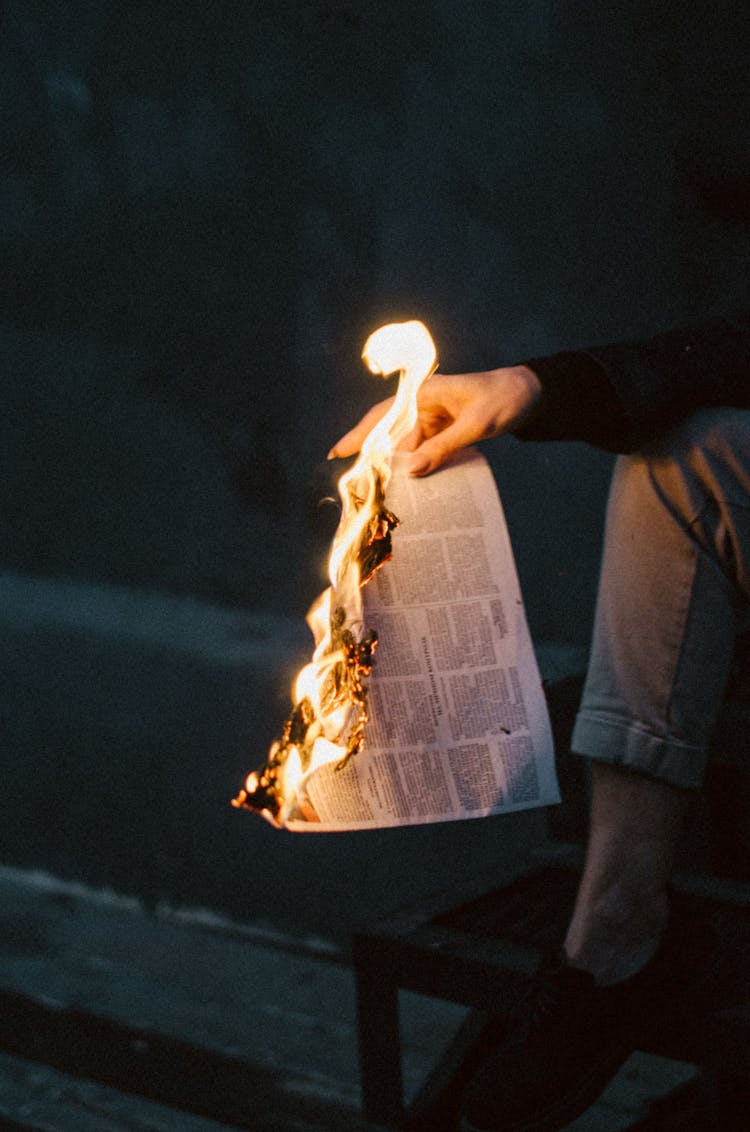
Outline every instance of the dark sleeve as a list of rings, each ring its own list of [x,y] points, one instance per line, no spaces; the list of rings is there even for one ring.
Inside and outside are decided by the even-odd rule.
[[[523,363],[536,372],[544,388],[541,401],[531,420],[515,434],[523,439],[580,440],[614,451],[631,451],[698,408],[721,405],[750,408],[750,310],[672,331],[642,341],[627,342],[529,359]]]

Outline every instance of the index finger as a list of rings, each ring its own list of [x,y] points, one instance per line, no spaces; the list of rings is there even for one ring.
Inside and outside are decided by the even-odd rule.
[[[340,458],[350,456],[360,451],[365,438],[368,434],[389,410],[395,398],[391,397],[374,405],[355,426],[335,443],[328,454],[328,459]]]

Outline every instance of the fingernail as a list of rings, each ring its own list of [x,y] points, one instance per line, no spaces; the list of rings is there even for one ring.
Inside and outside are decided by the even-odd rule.
[[[410,461],[408,466],[409,474],[413,476],[418,476],[425,473],[429,470],[429,460],[423,457],[419,457]]]
[[[326,459],[329,460],[335,459],[337,455],[336,450],[337,449],[333,448],[328,452]]]

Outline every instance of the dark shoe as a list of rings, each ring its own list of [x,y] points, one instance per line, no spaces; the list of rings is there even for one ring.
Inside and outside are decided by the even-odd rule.
[[[499,1050],[482,1064],[466,1088],[461,1107],[461,1132],[520,1132],[558,1129],[589,1107],[634,1048],[616,1012],[610,990],[597,988],[591,975],[567,965],[564,958],[540,971],[518,1003],[509,1020],[508,1037]]]
[[[508,1018],[507,1036],[497,1050],[481,1064],[466,1088],[460,1108],[460,1130],[468,1132],[553,1132],[573,1120],[591,1105],[637,1045],[681,995],[688,994],[712,966],[714,961],[702,945],[692,952],[698,968],[690,977],[684,937],[680,941],[671,930],[654,958],[640,973],[611,987],[597,988],[591,975],[570,966],[563,955],[546,964],[531,981]]]

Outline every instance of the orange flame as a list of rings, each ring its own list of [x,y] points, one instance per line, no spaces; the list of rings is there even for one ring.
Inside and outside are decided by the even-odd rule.
[[[279,827],[293,816],[306,817],[296,808],[308,776],[327,763],[342,764],[362,747],[367,718],[365,677],[370,674],[377,637],[373,630],[364,631],[361,587],[390,554],[390,531],[398,520],[385,509],[385,491],[390,478],[392,454],[417,421],[417,393],[422,382],[435,370],[437,360],[434,342],[422,322],[411,321],[379,327],[368,339],[361,355],[372,372],[386,377],[400,370],[398,390],[391,408],[366,437],[358,459],[337,485],[343,510],[332,544],[329,562],[330,585],[310,608],[307,618],[316,645],[311,660],[298,674],[293,689],[294,708],[281,738],[272,745],[266,766],[251,773],[233,805],[257,810]]]

